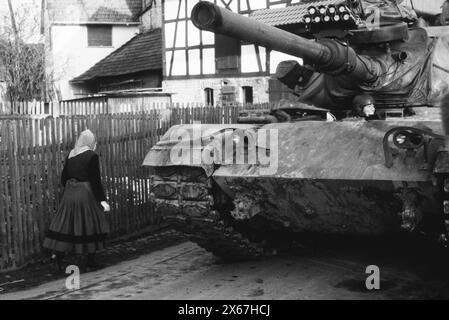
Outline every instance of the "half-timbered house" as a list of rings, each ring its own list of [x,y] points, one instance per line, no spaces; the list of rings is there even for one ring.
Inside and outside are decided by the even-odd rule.
[[[166,91],[175,93],[172,100],[180,102],[186,101],[212,104],[223,103],[263,103],[275,99],[272,93],[277,85],[270,81],[271,74],[275,73],[278,62],[292,58],[277,52],[271,52],[262,47],[247,43],[243,43],[234,39],[198,30],[191,21],[190,16],[192,9],[199,0],[163,0],[163,43],[164,77],[163,86]],[[256,10],[280,8],[300,3],[300,0],[212,0],[218,5],[229,9],[240,14],[248,16]]]

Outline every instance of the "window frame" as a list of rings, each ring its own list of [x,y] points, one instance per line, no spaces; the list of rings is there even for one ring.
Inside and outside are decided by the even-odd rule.
[[[208,88],[204,88],[205,102],[206,105],[209,106],[213,106],[215,105],[214,90],[215,89],[211,88],[207,87]]]
[[[90,48],[112,48],[113,46],[113,25],[111,24],[89,24],[86,26],[87,38],[87,47]],[[102,28],[110,30],[110,44],[105,45],[95,44],[91,44],[90,40],[91,31],[92,33],[92,28]]]
[[[243,104],[253,104],[254,102],[254,87],[252,86],[242,86],[242,98]],[[248,102],[247,99],[249,93],[248,91],[252,92],[251,93],[251,102]]]

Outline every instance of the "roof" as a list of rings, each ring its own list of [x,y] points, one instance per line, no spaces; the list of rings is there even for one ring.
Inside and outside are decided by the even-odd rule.
[[[139,22],[139,15],[143,8],[142,1],[144,0],[47,0],[47,6],[49,17],[51,22],[85,22],[96,23],[126,23]]]
[[[73,79],[71,82],[84,82],[93,80],[99,78],[117,76],[135,73],[145,71],[157,70],[162,69],[162,48],[161,29],[149,31],[137,35],[129,41],[96,64],[83,74]]]
[[[285,25],[302,23],[303,16],[307,14],[307,9],[311,6],[332,5],[336,5],[345,2],[344,0],[322,0],[320,1],[316,1],[292,5],[284,8],[274,9],[266,9],[254,11],[250,16],[252,18],[258,21],[269,25],[276,26],[280,26]]]

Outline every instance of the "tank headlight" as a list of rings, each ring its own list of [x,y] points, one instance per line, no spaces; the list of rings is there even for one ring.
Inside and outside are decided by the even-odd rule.
[[[317,10],[316,8],[312,6],[313,7],[309,7],[308,10],[308,11],[310,15],[314,15],[317,11]]]
[[[393,136],[393,141],[396,146],[403,149],[417,149],[421,147],[425,144],[425,139],[423,135],[418,133],[407,131],[400,131]]]
[[[407,136],[404,134],[398,134],[395,138],[395,142],[399,145],[403,145],[405,144],[407,140]]]
[[[412,133],[410,136],[410,143],[415,146],[418,147],[424,144],[424,137],[420,134]]]

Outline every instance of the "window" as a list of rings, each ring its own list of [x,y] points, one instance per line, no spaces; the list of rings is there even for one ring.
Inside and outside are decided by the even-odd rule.
[[[210,88],[207,88],[203,91],[205,91],[205,97],[206,105],[214,105],[214,90]]]
[[[112,26],[110,25],[90,25],[87,27],[88,33],[88,46],[91,47],[111,47],[112,45]]]
[[[248,86],[244,86],[243,88],[242,86],[243,92],[243,103],[246,104],[252,104],[253,102],[253,87]]]
[[[236,89],[238,90],[238,88],[229,85],[227,81],[223,81],[223,86],[221,89],[221,103],[224,105],[233,105],[237,102],[237,98]]]

